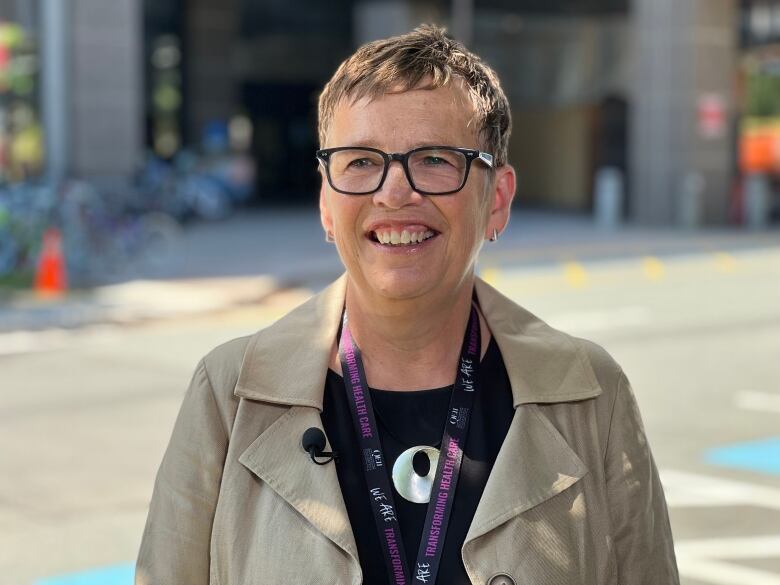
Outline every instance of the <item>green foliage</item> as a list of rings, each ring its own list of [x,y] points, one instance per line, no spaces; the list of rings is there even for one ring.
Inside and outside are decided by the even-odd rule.
[[[748,76],[747,87],[747,96],[746,115],[756,117],[771,117],[780,115],[780,76],[763,73],[755,73]]]

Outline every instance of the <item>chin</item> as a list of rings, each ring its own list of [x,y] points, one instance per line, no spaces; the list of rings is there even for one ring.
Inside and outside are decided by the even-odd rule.
[[[375,293],[387,299],[404,300],[412,299],[420,297],[436,289],[437,280],[429,275],[413,274],[386,274],[374,277],[370,281],[369,285]],[[440,278],[437,282],[441,283]]]

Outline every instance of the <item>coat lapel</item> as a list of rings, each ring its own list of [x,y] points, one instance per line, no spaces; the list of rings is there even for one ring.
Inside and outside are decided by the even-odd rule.
[[[256,401],[290,406],[289,410],[262,432],[239,457],[239,462],[262,480],[318,530],[351,557],[353,572],[360,572],[358,553],[334,464],[315,465],[300,446],[303,433],[310,427],[324,428],[319,414],[322,410],[323,392],[330,354],[335,342],[344,301],[345,278],[343,277],[320,294],[314,297],[266,329],[253,336],[247,348],[235,391],[235,396]],[[356,582],[354,574],[342,582]]]
[[[478,279],[476,289],[482,311],[501,351],[512,389],[515,412],[511,425],[492,470],[463,546],[464,553],[469,549],[469,543],[516,516],[556,495],[574,484],[587,473],[587,468],[555,427],[539,410],[537,403],[552,403],[592,398],[602,393],[590,363],[570,337],[552,328]]]
[[[322,423],[316,408],[294,406],[267,428],[240,456],[238,461],[267,484],[324,535],[352,557],[354,567],[359,570],[357,549],[338,480],[335,464],[315,465],[300,447],[301,436],[310,427],[322,428]],[[331,450],[328,443],[325,450]]]
[[[545,501],[573,485],[587,473],[586,467],[553,425],[539,411],[537,405],[524,405],[517,408],[505,440],[499,453],[474,516],[462,550],[467,551],[468,543],[496,528],[510,519]]]

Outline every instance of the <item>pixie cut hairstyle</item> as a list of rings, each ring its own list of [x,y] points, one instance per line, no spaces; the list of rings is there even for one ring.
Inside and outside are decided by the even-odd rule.
[[[446,86],[456,78],[461,80],[475,111],[475,121],[482,148],[493,155],[497,167],[506,164],[508,143],[511,130],[511,116],[508,102],[495,72],[476,55],[468,51],[463,44],[446,36],[444,29],[433,25],[421,25],[409,33],[365,44],[341,64],[320,95],[318,112],[319,116],[318,131],[320,144],[324,149],[326,136],[337,106],[343,100],[349,100],[353,103],[363,98],[374,99],[388,93],[401,93],[414,89],[434,89]]]

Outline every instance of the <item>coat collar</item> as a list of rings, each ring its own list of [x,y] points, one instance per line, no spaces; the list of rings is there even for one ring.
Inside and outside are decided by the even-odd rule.
[[[346,275],[342,277],[326,289],[269,327],[252,336],[247,348],[235,391],[236,396],[266,402],[296,406],[310,406],[322,410],[323,392],[329,361],[340,323],[346,288]],[[586,399],[600,395],[600,389],[589,361],[569,336],[552,328],[505,297],[481,280],[476,280],[476,292],[478,301],[489,328],[498,343],[512,387],[514,406],[531,403],[551,403]]]
[[[264,481],[315,527],[352,557],[354,566],[359,566],[357,550],[339,484],[335,465],[330,464],[322,466],[314,465],[307,454],[299,447],[301,438],[306,430],[312,427],[323,427],[318,412],[312,408],[292,407],[261,434],[239,457],[239,462]],[[331,447],[328,441],[324,450],[329,451]]]
[[[585,466],[552,423],[539,410],[537,404],[580,400],[598,396],[601,391],[589,362],[570,337],[551,328],[478,279],[476,291],[481,310],[499,346],[512,387],[515,415],[477,508],[462,550],[467,570],[473,582],[484,582],[490,575],[477,574],[477,567],[484,571],[494,565],[494,554],[477,561],[482,549],[477,544],[478,540],[519,514],[538,505],[573,485],[588,472]],[[322,426],[320,415],[327,369],[340,322],[347,280],[344,276],[327,289],[250,339],[234,393],[241,398],[291,406],[288,412],[269,427],[241,454],[239,461],[274,490],[351,559],[346,574],[338,576],[337,582],[360,583],[361,575],[357,549],[334,466],[314,466],[302,449],[296,448],[304,431],[311,426]]]

